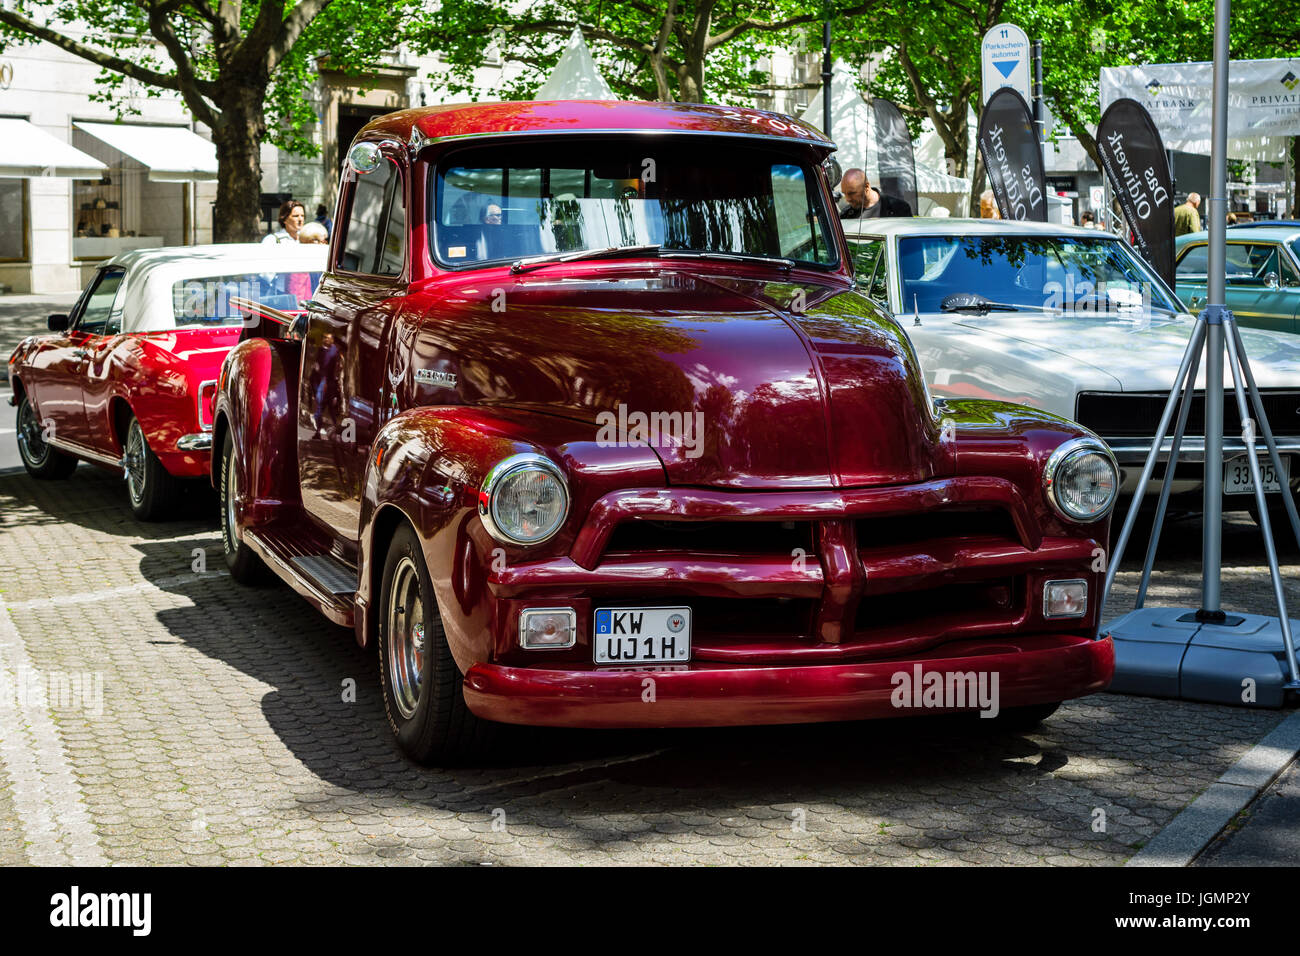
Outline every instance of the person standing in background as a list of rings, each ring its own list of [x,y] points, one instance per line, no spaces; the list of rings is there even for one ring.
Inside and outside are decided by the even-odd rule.
[[[913,215],[910,206],[903,200],[883,194],[871,187],[864,171],[859,168],[851,168],[844,173],[841,183],[842,193],[846,204],[839,209],[839,219],[846,220],[882,217],[903,217]]]
[[[1001,218],[996,205],[994,193],[992,189],[985,189],[980,196],[980,218],[989,219],[996,219]]]
[[[262,241],[263,244],[278,244],[284,242],[297,242],[299,232],[305,221],[305,209],[302,203],[295,200],[287,200],[280,206],[279,215],[280,230],[267,235]]]
[[[327,240],[331,234],[332,236],[333,222],[329,217],[327,207],[323,204],[318,204],[316,211],[315,222],[320,224],[325,228]]]
[[[1190,192],[1184,204],[1174,207],[1174,233],[1175,237],[1190,233],[1201,231],[1201,224],[1197,209],[1201,198],[1197,192]]]

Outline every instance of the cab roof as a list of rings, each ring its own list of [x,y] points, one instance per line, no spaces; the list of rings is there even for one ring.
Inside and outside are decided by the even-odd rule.
[[[766,111],[702,104],[620,101],[557,100],[440,105],[394,112],[374,119],[362,131],[357,139],[397,138],[417,149],[434,142],[493,136],[575,134],[708,134],[799,142],[828,151],[836,147],[819,130],[792,117]]]

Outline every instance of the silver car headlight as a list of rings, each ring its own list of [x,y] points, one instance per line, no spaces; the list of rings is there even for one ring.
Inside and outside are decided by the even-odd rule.
[[[480,490],[478,509],[481,520],[492,537],[503,543],[517,545],[535,545],[546,541],[560,529],[566,519],[570,501],[566,482],[558,467],[544,456],[533,454],[519,454],[501,461],[487,475]]]
[[[1068,520],[1081,523],[1097,521],[1107,516],[1113,508],[1118,497],[1119,483],[1118,467],[1108,447],[1099,438],[1083,437],[1067,441],[1058,447],[1049,458],[1043,473],[1044,490],[1047,498],[1056,511]]]

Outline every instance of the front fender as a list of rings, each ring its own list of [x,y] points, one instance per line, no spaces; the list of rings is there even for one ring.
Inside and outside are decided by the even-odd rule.
[[[600,447],[594,440],[595,425],[523,411],[450,406],[413,408],[394,417],[381,428],[371,448],[363,487],[358,577],[358,639],[367,643],[372,633],[369,611],[377,597],[389,540],[399,520],[411,523],[420,540],[452,653],[463,673],[475,662],[491,659],[495,624],[488,586],[491,574],[506,567],[568,553],[591,506],[607,492],[625,487],[662,487],[665,483],[663,465],[647,446]],[[490,537],[477,515],[478,491],[486,475],[501,459],[527,452],[545,455],[558,465],[568,481],[571,501],[568,519],[561,531],[543,545],[527,548],[504,545]]]
[[[230,434],[245,496],[240,521],[245,526],[259,526],[284,515],[285,510],[301,508],[296,443],[296,405],[299,370],[297,343],[279,340],[251,339],[234,347],[223,364],[219,380],[211,475],[214,488],[219,484],[221,450],[226,434]]]
[[[941,441],[951,442],[957,475],[1000,477],[1012,482],[1019,490],[1038,527],[1038,536],[1091,536],[1105,546],[1110,517],[1087,525],[1072,523],[1061,517],[1047,501],[1042,482],[1043,471],[1049,457],[1064,442],[1077,437],[1096,437],[1091,431],[1063,417],[1039,409],[999,401],[973,400],[940,400],[936,404],[941,430]]]

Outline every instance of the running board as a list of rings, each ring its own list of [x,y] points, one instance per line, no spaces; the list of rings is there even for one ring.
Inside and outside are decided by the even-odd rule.
[[[328,553],[303,554],[305,543],[299,535],[244,529],[241,540],[263,559],[267,566],[299,594],[333,622],[346,627],[354,626],[355,607],[354,603],[357,575],[356,569]]]

